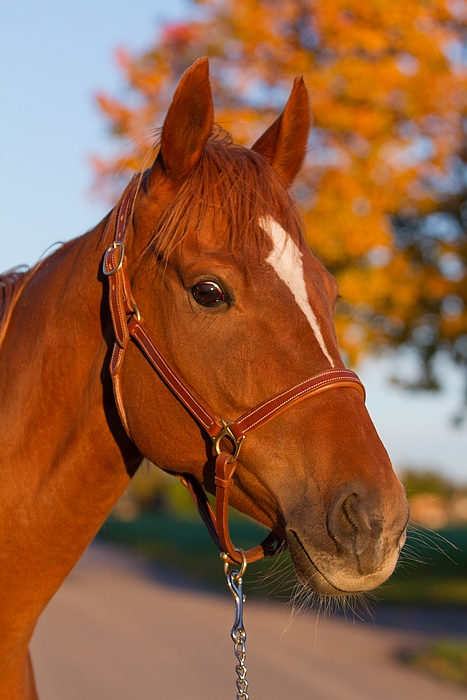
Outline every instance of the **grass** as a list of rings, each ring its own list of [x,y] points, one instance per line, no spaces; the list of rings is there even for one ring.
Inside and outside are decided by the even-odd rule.
[[[392,577],[375,592],[383,601],[416,604],[442,604],[467,605],[467,527],[455,527],[435,532],[419,526],[410,526],[406,544],[401,554],[400,560]]]
[[[464,614],[467,601],[467,527],[451,529],[436,533],[420,528],[411,528],[400,564],[390,580],[375,591],[376,597],[383,601],[407,604],[460,605],[459,614]],[[126,546],[187,576],[190,580],[224,590],[226,585],[222,565],[215,547],[202,523],[197,517],[183,518],[159,512],[148,512],[127,523],[110,516],[98,535],[98,539]],[[406,663],[443,680],[467,686],[467,642],[440,640],[421,650],[405,654],[400,658]],[[264,560],[249,567],[246,588],[249,597],[273,593],[282,600],[289,599],[296,579],[287,552],[271,560]],[[261,527],[236,513],[232,513],[231,529],[234,542],[245,549],[259,543],[265,534]]]
[[[417,604],[442,604],[467,605],[467,527],[447,530],[437,533],[418,528],[412,528],[396,571],[388,581],[375,591],[377,598],[390,602]],[[141,513],[135,520],[125,522],[110,516],[98,535],[98,539],[121,544],[185,574],[194,581],[221,587],[225,585],[224,575],[217,551],[201,521],[197,519],[180,518],[160,512]],[[273,588],[283,589],[283,595],[293,586],[294,577],[287,553],[278,560],[267,560],[253,564],[249,570],[248,582],[254,582],[253,593],[270,592]],[[248,519],[233,513],[231,526],[234,542],[245,548],[255,545],[264,537],[264,529]]]
[[[110,516],[97,536],[98,540],[121,544],[130,548],[155,561],[166,565],[186,575],[193,581],[221,588],[225,587],[225,577],[218,551],[207,532],[203,523],[198,519],[180,518],[165,513],[153,512],[140,514],[135,520],[125,522]],[[231,532],[234,542],[245,549],[255,546],[265,537],[265,530],[258,524],[232,513]],[[254,587],[252,591],[254,595],[261,591],[262,581],[267,578],[269,569],[283,568],[289,558],[287,554],[282,556],[279,563],[277,556],[274,560],[266,559],[253,565],[249,571],[248,580]],[[271,578],[271,588],[278,584]]]
[[[411,666],[434,675],[443,680],[463,686],[467,686],[467,642],[447,640],[438,640],[421,650],[404,655],[402,659]]]

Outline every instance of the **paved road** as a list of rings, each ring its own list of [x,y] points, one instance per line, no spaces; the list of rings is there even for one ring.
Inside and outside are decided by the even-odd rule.
[[[233,646],[229,634],[233,616],[233,603],[229,594],[223,596],[192,589],[130,556],[105,547],[92,545],[77,565],[41,618],[32,643],[33,659],[41,700],[226,700],[235,698]],[[394,658],[395,651],[418,644],[426,638],[417,633],[391,630],[337,619],[317,620],[313,614],[298,615],[288,627],[289,611],[276,603],[250,600],[246,604],[245,623],[248,632],[247,661],[251,700],[465,700],[465,692],[431,679],[399,664]]]

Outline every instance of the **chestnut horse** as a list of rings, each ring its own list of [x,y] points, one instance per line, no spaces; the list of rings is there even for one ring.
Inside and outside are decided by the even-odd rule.
[[[250,150],[232,143],[225,131],[214,127],[207,59],[200,59],[182,76],[163,126],[159,151],[151,168],[133,181],[133,197],[127,201],[124,262],[132,300],[120,322],[142,318],[156,348],[200,398],[227,422],[316,375],[352,374],[343,368],[332,325],[337,290],[335,281],[310,252],[302,236],[302,225],[289,189],[304,160],[310,120],[307,91],[302,80],[296,80],[285,110]],[[108,367],[118,342],[107,294],[113,280],[101,273],[104,250],[123,256],[123,246],[113,243],[119,208],[114,209],[94,230],[68,243],[29,272],[5,274],[0,283],[1,490],[0,697],[10,700],[37,698],[27,646],[39,615],[92,539],[145,456],[161,468],[215,492],[212,447],[203,425],[152,367],[136,341],[127,342],[115,396]],[[342,596],[366,591],[382,583],[392,573],[405,536],[408,508],[404,493],[358,392],[347,381],[295,404],[247,436],[239,456],[231,490],[232,505],[267,526],[288,543],[296,573],[305,587],[325,596]]]

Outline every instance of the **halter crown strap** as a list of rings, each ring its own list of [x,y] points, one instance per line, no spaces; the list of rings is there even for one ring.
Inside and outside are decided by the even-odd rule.
[[[117,408],[124,427],[128,435],[132,440],[122,397],[120,374],[126,348],[131,337],[149,361],[161,379],[212,439],[214,450],[217,454],[215,467],[216,509],[214,514],[202,485],[192,475],[185,475],[180,478],[191,494],[211,536],[220,550],[231,563],[243,563],[243,553],[235,547],[230,537],[228,522],[228,504],[238,457],[243,441],[247,435],[298,402],[332,388],[351,388],[357,390],[365,400],[365,390],[357,375],[353,371],[345,369],[330,369],[298,383],[292,387],[262,402],[235,420],[228,422],[221,419],[160,353],[147,330],[132,295],[126,266],[125,249],[128,216],[137,191],[137,183],[135,179],[127,188],[118,207],[117,220],[114,238],[104,255],[103,270],[109,281],[109,304],[115,339],[110,365],[110,369]],[[244,554],[248,563],[283,550],[287,545],[272,531],[260,544]],[[228,453],[222,446],[224,440],[231,443],[233,451]]]

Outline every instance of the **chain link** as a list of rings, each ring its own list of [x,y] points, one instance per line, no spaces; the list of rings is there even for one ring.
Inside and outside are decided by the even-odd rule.
[[[249,700],[248,687],[248,682],[246,678],[247,670],[245,663],[246,651],[245,647],[246,633],[244,629],[237,629],[237,636],[234,642],[234,653],[238,661],[238,663],[235,668],[238,677],[236,681],[237,693],[236,700]]]
[[[243,562],[239,570],[229,570],[229,564],[225,561],[226,555],[221,552],[221,558],[224,559],[224,570],[229,588],[234,598],[235,606],[235,613],[234,624],[231,630],[231,635],[234,645],[234,653],[238,662],[235,668],[237,674],[236,687],[237,689],[236,700],[249,700],[248,687],[248,682],[246,678],[247,670],[245,663],[246,653],[246,632],[243,625],[243,604],[246,599],[243,593],[243,581],[242,577],[246,569],[246,558],[243,550],[237,550],[243,557]]]

